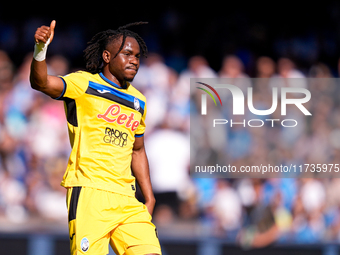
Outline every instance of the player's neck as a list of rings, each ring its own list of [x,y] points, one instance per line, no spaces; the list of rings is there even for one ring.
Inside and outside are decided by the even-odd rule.
[[[122,88],[126,86],[126,81],[122,80],[124,81],[119,81],[109,70],[105,69],[102,72],[102,73],[105,77],[105,78],[114,83],[120,87]]]

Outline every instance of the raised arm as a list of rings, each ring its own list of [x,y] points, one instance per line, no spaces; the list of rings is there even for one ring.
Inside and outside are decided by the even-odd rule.
[[[52,42],[54,35],[54,30],[56,23],[54,19],[49,26],[42,26],[37,29],[34,36],[35,44],[33,60],[32,59],[30,77],[31,87],[36,90],[40,91],[48,95],[53,98],[59,97],[62,93],[64,89],[64,84],[61,78],[55,76],[51,76],[47,74],[47,67],[45,58],[48,45]]]

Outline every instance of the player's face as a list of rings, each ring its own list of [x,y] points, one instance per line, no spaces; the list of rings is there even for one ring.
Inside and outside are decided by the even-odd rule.
[[[127,37],[124,45],[122,49],[114,59],[114,57],[120,46],[122,42],[122,38],[111,44],[109,48],[111,54],[109,65],[109,69],[112,75],[114,75],[120,82],[127,81],[131,82],[134,78],[139,68],[140,60],[140,48],[138,43],[135,38],[131,37]]]

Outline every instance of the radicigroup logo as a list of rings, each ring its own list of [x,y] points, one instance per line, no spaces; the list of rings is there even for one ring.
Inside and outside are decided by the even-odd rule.
[[[340,138],[338,143],[334,137],[340,132],[333,119],[327,117],[326,113],[334,111],[337,104],[333,104],[324,99],[333,97],[340,84],[339,79],[285,79],[281,78],[265,79],[252,79],[248,78],[232,79],[211,78],[201,79],[191,79],[190,147],[190,173],[195,177],[212,177],[235,178],[246,177],[265,178],[318,176],[319,177],[333,177],[340,171],[335,171],[338,167],[340,162],[334,159],[340,149]],[[330,154],[319,153],[318,144],[324,147],[323,151]]]

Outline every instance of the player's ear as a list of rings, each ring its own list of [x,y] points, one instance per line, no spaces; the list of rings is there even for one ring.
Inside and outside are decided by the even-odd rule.
[[[108,50],[104,50],[102,54],[103,61],[107,64],[110,62],[110,55],[111,55],[109,51]]]

